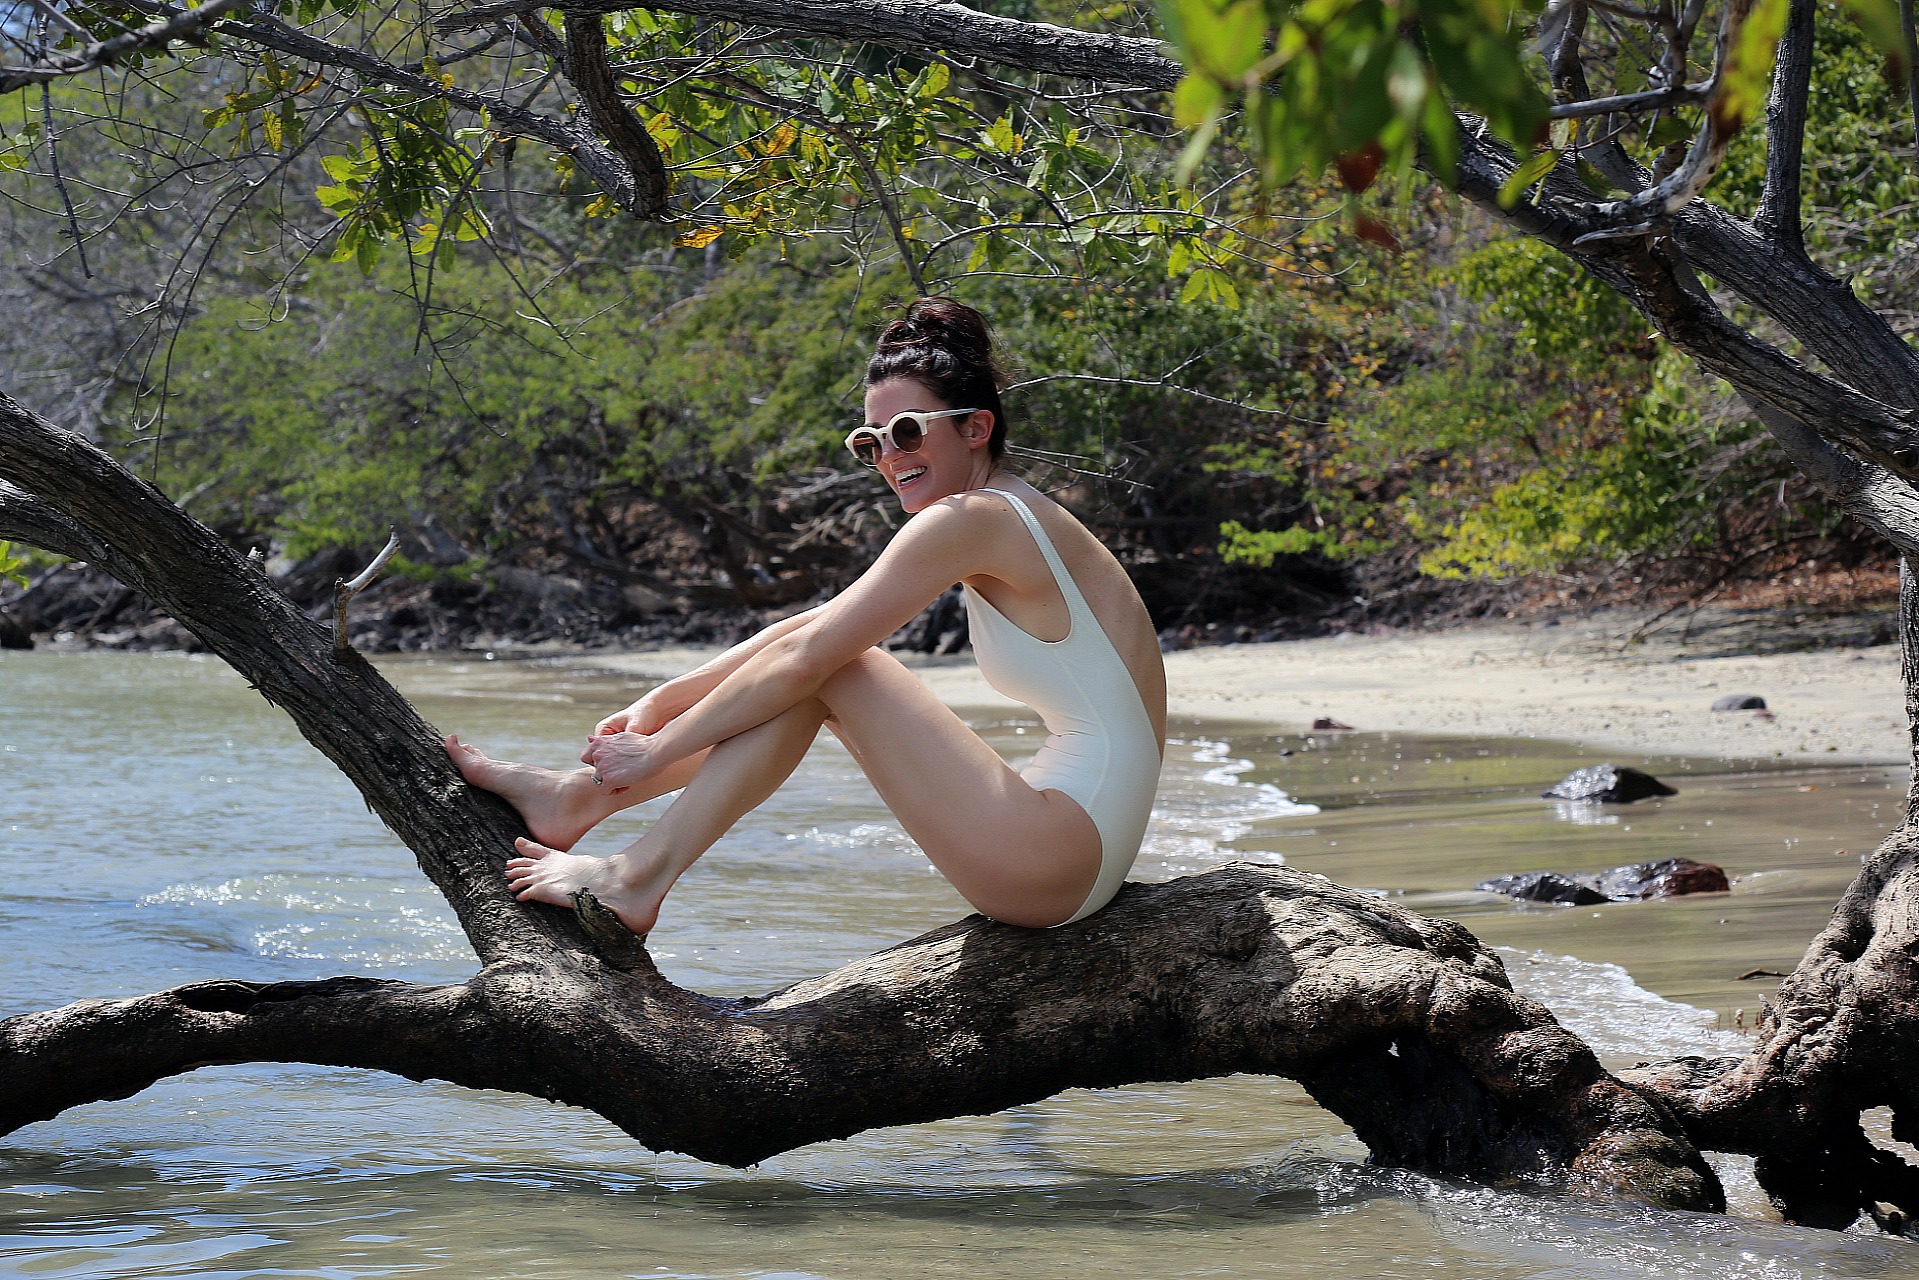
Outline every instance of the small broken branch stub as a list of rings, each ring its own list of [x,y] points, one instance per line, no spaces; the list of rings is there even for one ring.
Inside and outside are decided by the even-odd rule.
[[[399,544],[397,533],[390,533],[388,541],[367,567],[350,580],[336,579],[334,594],[334,649],[337,655],[352,651],[347,626],[348,602],[373,582],[381,570],[398,550]]]

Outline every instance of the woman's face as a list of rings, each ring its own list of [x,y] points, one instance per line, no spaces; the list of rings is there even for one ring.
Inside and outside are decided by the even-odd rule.
[[[883,438],[877,470],[899,497],[905,512],[916,513],[937,500],[981,485],[990,471],[990,458],[986,450],[992,427],[992,414],[986,410],[967,415],[955,414],[928,420],[923,441],[915,452],[901,452],[890,438]],[[868,388],[865,398],[866,422],[877,425],[889,424],[902,411],[922,412],[960,407],[948,405],[922,384],[910,379],[894,379]]]

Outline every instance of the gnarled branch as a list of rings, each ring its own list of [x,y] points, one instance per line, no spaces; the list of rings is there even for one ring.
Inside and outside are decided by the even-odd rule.
[[[562,65],[590,119],[624,163],[631,180],[622,187],[626,194],[612,192],[630,212],[652,222],[670,219],[669,197],[671,184],[660,152],[649,131],[619,96],[609,65],[602,18],[597,14],[566,13],[564,17],[565,52]]]
[[[465,785],[445,755],[438,736],[367,661],[356,653],[335,654],[327,628],[303,615],[233,548],[95,446],[52,425],[0,392],[0,478],[60,511],[111,555],[96,561],[166,611],[293,718],[303,735],[343,770],[387,824],[415,851],[426,874],[445,895],[482,960],[592,951],[570,912],[521,906],[507,893],[500,868],[524,826],[505,801]]]

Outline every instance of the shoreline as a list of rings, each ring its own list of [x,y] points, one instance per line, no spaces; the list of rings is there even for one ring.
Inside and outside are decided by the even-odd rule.
[[[1898,644],[1870,642],[1884,631],[1823,636],[1780,619],[1725,609],[1682,633],[1677,625],[1648,629],[1649,614],[1614,610],[1560,623],[1529,621],[1481,623],[1439,632],[1398,632],[1204,647],[1168,654],[1169,714],[1259,723],[1303,734],[1317,717],[1331,717],[1357,730],[1554,739],[1613,754],[1902,765],[1909,759]],[[969,655],[940,658],[902,657],[951,706],[972,708],[1017,708],[986,685]],[[718,650],[679,648],[638,653],[573,655],[570,661],[636,675],[669,677],[704,660]],[[1725,694],[1755,694],[1765,699],[1767,712],[1713,712],[1712,702]],[[1822,645],[1786,652],[1758,651],[1793,640]]]

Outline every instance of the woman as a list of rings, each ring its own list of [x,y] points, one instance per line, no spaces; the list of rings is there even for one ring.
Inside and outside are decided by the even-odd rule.
[[[1115,895],[1139,849],[1163,753],[1166,682],[1148,613],[1119,563],[1066,510],[1002,468],[1006,427],[989,333],[979,313],[947,299],[921,299],[883,331],[865,376],[866,423],[846,439],[859,461],[878,470],[911,517],[867,573],[832,601],[780,622],[600,722],[581,757],[587,768],[560,772],[490,759],[450,737],[447,746],[466,780],[512,801],[532,832],[505,870],[518,898],[561,905],[586,888],[638,935],[652,929],[668,888],[741,817],[764,800],[794,769],[823,724],[840,737],[894,814],[942,874],[978,911],[1005,923],[1044,928],[1087,917]],[[878,646],[957,580],[964,585],[976,658],[990,684],[1040,711],[1051,736],[1023,772],[1015,772],[904,666]],[[565,852],[612,812],[684,788],[640,840],[604,860]]]

